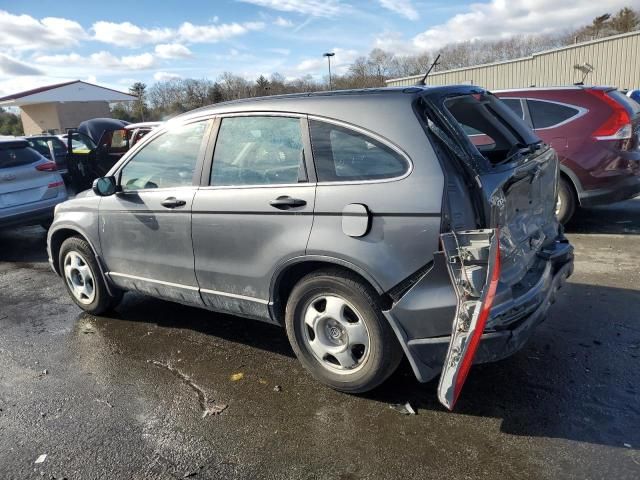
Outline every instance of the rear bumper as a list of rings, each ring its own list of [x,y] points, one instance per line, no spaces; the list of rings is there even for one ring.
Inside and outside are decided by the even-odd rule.
[[[0,211],[0,227],[13,227],[23,225],[35,225],[53,219],[55,206],[67,200],[67,193],[61,188],[57,196],[43,201],[35,202],[31,204],[22,205],[11,207],[5,211]]]
[[[507,302],[494,306],[482,336],[475,358],[474,363],[490,362],[506,358],[521,349],[532,334],[536,326],[544,320],[549,307],[555,300],[557,292],[573,272],[573,249],[568,243],[558,243],[555,251],[545,254],[543,271],[537,282],[525,292]],[[385,313],[399,338],[418,380],[422,382],[429,381],[440,373],[451,339],[451,335],[422,338],[411,338],[410,330],[403,328],[402,320],[393,309]],[[449,332],[454,319],[455,311],[452,307],[449,318]],[[424,322],[429,323],[430,311],[425,311],[423,318]]]
[[[618,181],[612,183],[606,187],[593,190],[585,190],[580,193],[579,199],[581,207],[588,207],[613,203],[626,200],[634,197],[640,195],[640,176],[636,175],[632,175],[624,177]]]

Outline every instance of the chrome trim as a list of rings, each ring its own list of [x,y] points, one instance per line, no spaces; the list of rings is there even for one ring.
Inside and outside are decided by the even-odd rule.
[[[315,187],[317,183],[303,182],[298,183],[276,184],[264,184],[242,185],[217,185],[200,186],[198,190],[210,190],[233,189],[261,188],[283,188],[306,187]]]
[[[259,298],[242,295],[212,290],[206,289],[200,289],[200,293],[206,293],[211,295],[215,295],[228,297],[243,300],[252,301],[254,302],[268,305],[270,302],[267,300],[259,299]]]
[[[179,288],[195,291],[199,291],[199,287],[190,286],[186,285],[169,282],[152,279],[138,276],[115,272],[106,272],[106,274],[110,276],[114,276],[126,278],[133,280],[137,280],[169,286]]]
[[[521,100],[543,102],[545,102],[559,105],[579,111],[576,114],[561,122],[547,127],[543,127],[539,128],[532,127],[534,131],[554,129],[574,121],[583,116],[587,114],[589,110],[583,107],[578,106],[573,104],[557,101],[551,100],[532,97],[505,97],[499,99],[502,100],[511,98],[513,99],[517,98]],[[531,113],[531,107],[527,105],[530,115]]]
[[[271,302],[259,298],[236,294],[212,290],[191,286],[158,280],[127,274],[116,272],[106,272],[106,275],[127,278],[133,280],[137,280],[169,286],[208,294],[222,296],[255,302],[268,305]]]

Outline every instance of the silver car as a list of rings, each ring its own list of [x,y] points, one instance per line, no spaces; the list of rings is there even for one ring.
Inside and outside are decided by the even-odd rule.
[[[42,224],[46,229],[54,217],[54,207],[67,199],[67,193],[56,163],[47,159],[30,147],[26,140],[18,139],[1,139],[0,144],[0,227],[14,226],[24,224]]]
[[[72,299],[84,310],[97,314],[115,306],[126,290],[284,326],[298,359],[318,380],[338,390],[355,393],[370,390],[388,378],[405,356],[419,380],[425,382],[440,374],[439,400],[452,409],[472,363],[496,360],[517,352],[544,316],[557,291],[573,269],[573,251],[554,215],[558,169],[557,155],[496,97],[476,86],[384,89],[270,97],[221,104],[187,113],[152,131],[86,192],[59,206],[48,236],[49,262],[62,277]]]

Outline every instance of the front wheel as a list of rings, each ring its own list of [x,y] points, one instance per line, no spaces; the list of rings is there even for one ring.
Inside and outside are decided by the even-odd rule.
[[[338,270],[329,270],[312,273],[303,278],[294,288],[287,302],[285,319],[288,337],[296,355],[304,367],[319,381],[337,390],[352,393],[366,392],[378,386],[395,371],[402,358],[402,351],[393,331],[382,313],[376,293],[354,275]]]
[[[65,240],[61,246],[59,256],[59,270],[63,278],[68,292],[74,302],[82,309],[93,314],[100,314],[117,305],[121,298],[121,292],[114,296],[110,295],[105,284],[96,259],[90,246],[84,239],[77,237],[72,237]]]

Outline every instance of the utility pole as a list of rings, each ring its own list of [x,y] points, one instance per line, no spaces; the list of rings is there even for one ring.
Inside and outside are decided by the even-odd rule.
[[[324,57],[327,57],[328,61],[329,84],[329,90],[332,90],[332,86],[331,69],[331,58],[336,54],[333,52],[328,52],[323,54]]]

